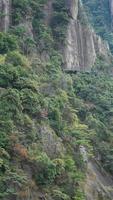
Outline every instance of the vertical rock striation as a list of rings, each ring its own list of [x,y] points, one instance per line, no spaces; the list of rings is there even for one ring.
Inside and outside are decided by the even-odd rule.
[[[8,32],[6,31],[8,30],[10,23],[10,12],[11,0],[0,0],[0,31]]]
[[[110,11],[111,17],[111,26],[113,30],[113,0],[109,0]]]
[[[100,37],[96,35],[93,29],[87,25],[81,23],[78,17],[78,13],[80,8],[79,4],[80,2],[74,0],[68,1],[70,0],[67,0],[67,4],[69,7],[71,15],[71,18],[67,29],[66,44],[64,50],[64,62],[65,70],[70,71],[90,71],[91,67],[93,66],[98,55],[102,55],[106,58],[108,57],[109,51],[109,47],[107,43],[103,41],[102,41]]]

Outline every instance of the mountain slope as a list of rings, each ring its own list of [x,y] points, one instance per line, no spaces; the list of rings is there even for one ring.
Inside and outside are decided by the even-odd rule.
[[[87,21],[83,6],[78,1],[70,0],[32,0],[34,1],[27,0],[21,1],[15,0],[9,1],[0,0],[0,10],[4,11],[0,17],[0,57],[0,198],[4,200],[85,200],[89,198],[88,190],[92,190],[93,184],[97,186],[92,198],[96,200],[107,200],[106,198],[112,199],[112,187],[103,189],[102,182],[97,181],[99,177],[110,185],[113,173],[113,151],[112,146],[113,142],[112,129],[113,84],[112,71],[112,57],[108,45],[98,36],[90,26]],[[90,172],[95,174],[95,178],[89,189]],[[104,178],[101,170],[106,170],[106,175]],[[95,157],[96,163],[90,160]],[[98,169],[96,162],[100,166]]]

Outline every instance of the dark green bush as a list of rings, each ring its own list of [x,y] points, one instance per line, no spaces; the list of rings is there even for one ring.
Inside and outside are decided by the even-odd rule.
[[[21,54],[17,51],[12,51],[8,53],[6,57],[6,63],[9,63],[15,66],[21,66],[25,67],[29,65],[28,62],[27,58]]]
[[[38,93],[34,93],[31,89],[22,89],[21,92],[21,98],[23,109],[23,111],[38,117],[38,115],[40,111],[41,107],[41,103],[39,102],[41,102],[41,98],[39,94]]]
[[[37,174],[35,174],[35,179],[38,186],[38,184],[41,185],[46,185],[50,184],[54,181],[56,174],[56,165],[47,157],[48,156],[44,154],[40,156],[39,156],[37,160],[37,168],[38,166]]]
[[[6,90],[1,94],[0,99],[0,118],[6,121],[10,119],[15,119],[19,118],[19,115],[20,117],[22,111],[22,107],[20,97],[18,90],[14,89],[8,89]]]
[[[1,115],[0,119],[1,117],[0,122],[0,148],[3,148],[8,149],[10,141],[9,138],[10,134],[13,132],[14,126],[12,121],[11,120],[7,121],[5,120],[4,122]]]
[[[29,83],[30,79],[28,78],[29,76],[29,72],[20,66],[16,67],[11,64],[2,64],[4,65],[0,65],[0,87],[13,87],[11,86],[19,88],[24,87],[26,87],[32,84]],[[24,84],[19,87],[20,84],[18,83],[20,82]],[[25,83],[26,81],[26,85]]]
[[[23,0],[17,1],[19,0],[14,0],[12,1],[13,11],[13,22],[14,24],[18,24],[22,19],[24,16],[25,18],[25,15],[29,13],[33,15],[37,15],[34,17],[38,16],[38,20],[42,15],[41,15],[42,13],[42,9],[41,9],[43,6],[47,1],[48,0],[31,0],[33,1],[27,0]]]
[[[8,34],[9,33],[4,33],[0,32],[0,54],[5,54],[10,51],[12,51],[18,48],[18,44],[16,36]]]
[[[60,0],[62,1],[57,0],[59,1],[55,1],[53,5],[54,11],[53,19],[52,20],[51,25],[53,33],[54,38],[56,39],[57,43],[59,43],[59,41],[61,42],[65,42],[64,41],[66,34],[66,28],[68,24],[69,20],[69,15],[67,7],[66,9],[66,4],[65,0]]]

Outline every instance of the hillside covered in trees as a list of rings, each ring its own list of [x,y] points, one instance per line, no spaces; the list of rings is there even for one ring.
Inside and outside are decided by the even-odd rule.
[[[113,47],[110,9],[107,1],[93,1],[83,0],[82,4],[77,1],[72,5],[72,1],[64,0],[14,0],[5,2],[0,0],[0,8],[2,12],[0,15],[0,109],[0,199],[5,200],[107,200],[112,199],[113,187],[109,180],[112,180],[113,172],[113,60],[111,52]],[[64,53],[66,46],[70,41],[66,41],[67,35],[67,30],[72,19],[72,13],[76,14],[78,8],[78,15],[74,22],[82,29],[90,34],[89,26],[95,28],[91,32],[95,45],[95,49],[100,48],[99,53],[105,49],[105,55],[98,53],[95,57],[94,65],[90,67],[90,71],[80,70],[65,70]],[[108,178],[108,188],[97,182],[96,174],[88,175],[88,162],[95,162],[98,166],[98,171]],[[93,177],[95,188],[91,185],[88,185],[89,176]],[[105,42],[95,34],[97,33],[110,44],[102,45]],[[88,46],[86,37],[84,45]],[[103,2],[102,7],[100,6],[99,2]],[[84,155],[88,158],[84,161]],[[110,49],[105,48],[110,45]],[[80,151],[84,149],[85,153]],[[81,37],[85,37],[82,33]],[[98,40],[99,45],[96,45]],[[89,53],[86,54],[90,57]],[[93,33],[95,29],[96,33]],[[89,190],[85,188],[87,186]]]

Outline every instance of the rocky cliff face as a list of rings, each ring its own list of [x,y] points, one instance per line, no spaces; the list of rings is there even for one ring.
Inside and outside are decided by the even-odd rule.
[[[87,200],[112,200],[113,194],[113,181],[111,177],[99,166],[99,163],[94,160],[88,162],[87,171],[87,173],[85,185],[85,192]]]
[[[52,17],[53,7],[52,8],[53,0],[49,0],[47,3],[46,5],[45,3],[44,10],[44,20],[46,25],[49,25]]]
[[[0,0],[0,14],[1,12],[0,17],[0,31],[5,31],[6,32],[8,30],[10,22],[10,12],[11,0]]]
[[[64,69],[67,71],[90,71],[90,70],[94,64],[96,59],[98,55],[103,55],[107,60],[109,53],[109,47],[107,43],[103,41],[102,41],[100,37],[96,35],[93,29],[87,25],[81,24],[80,20],[78,18],[78,13],[82,11],[80,11],[81,2],[77,0],[73,0],[69,1],[70,0],[65,0],[66,6],[69,11],[70,19],[67,29],[65,45],[63,52],[64,58]],[[11,0],[1,0],[0,3],[0,10],[2,14],[0,18],[0,31],[7,31],[9,27],[10,21],[10,14]],[[49,0],[45,6],[44,5],[45,25],[49,26],[52,16],[53,9],[52,6],[53,1]],[[32,22],[25,18],[24,23],[22,22],[24,27],[26,27],[26,34],[32,38],[33,38]],[[111,15],[113,15],[113,2],[112,0],[110,1],[111,9]]]
[[[35,184],[35,177],[37,173],[40,173],[40,163],[38,164],[38,159],[36,156],[36,161],[32,159],[28,158],[28,156],[36,153],[41,150],[43,152],[47,154],[47,156],[53,160],[58,158],[57,162],[61,164],[62,168],[62,172],[59,171],[59,175],[61,175],[60,180],[55,179],[58,184],[59,188],[67,182],[69,174],[73,173],[72,172],[72,168],[66,175],[65,170],[64,161],[60,160],[68,153],[68,147],[70,152],[72,151],[73,157],[77,152],[76,141],[73,140],[74,136],[69,138],[67,132],[65,138],[64,136],[60,137],[56,135],[55,131],[46,125],[42,125],[39,127],[30,121],[28,117],[28,121],[33,127],[34,132],[33,136],[33,142],[37,142],[37,144],[34,143],[28,148],[29,152],[27,153],[26,148],[23,148],[23,145],[14,145],[13,160],[14,164],[18,167],[22,169],[27,178],[27,182],[32,184],[28,186],[26,183],[25,188],[17,186],[15,182],[9,185],[17,191],[21,189],[18,193],[19,197],[15,198],[19,200],[36,200],[69,199],[66,194],[61,197],[62,192],[58,194],[59,196],[54,197],[45,190],[40,192],[40,187]],[[64,66],[66,71],[90,71],[95,62],[98,55],[102,55],[106,60],[109,59],[109,48],[108,44],[103,41],[100,37],[96,35],[94,31],[90,26],[83,24],[80,20],[79,15],[80,9],[78,0],[65,0],[66,6],[69,12],[69,21],[66,34],[66,44],[63,49],[64,61]],[[112,199],[113,194],[111,185],[113,185],[111,178],[101,171],[96,162],[88,161],[83,158],[84,162],[88,162],[87,171],[84,190],[87,200],[100,200]],[[66,111],[68,104],[67,96],[64,91],[61,95],[61,101],[60,98],[60,94],[55,100],[55,105],[59,100],[63,103],[58,105],[58,114],[56,109],[52,108],[53,110],[50,114],[53,112],[50,123],[54,125],[54,120],[52,119],[58,115],[58,121],[64,116],[64,123],[66,118],[67,128],[73,126],[73,122],[74,118],[77,118],[74,122],[75,130],[75,134],[77,127],[81,129],[82,125],[78,126],[77,121],[79,121],[75,114],[71,115],[73,111],[70,106]],[[52,69],[50,74],[48,73],[49,69],[54,66],[53,62],[50,66],[48,65],[47,74],[45,78],[43,73],[39,72],[38,77],[41,75],[40,82],[42,78],[42,87],[43,91],[41,96],[44,95],[44,87],[46,91],[46,95],[52,100],[47,101],[47,104],[52,104],[54,96],[51,98],[51,97],[55,92],[55,88],[59,87],[60,83],[59,79],[54,81],[54,75],[53,77],[54,82],[50,85],[51,81],[48,80],[48,77],[55,74],[57,69]],[[0,0],[0,10],[2,14],[0,20],[0,31],[4,31],[7,32],[10,24],[10,10],[11,0]],[[32,15],[31,18],[27,17],[17,25],[25,28],[24,37],[30,39],[34,42],[32,20]],[[53,0],[48,0],[47,4],[44,6],[44,10],[45,16],[44,25],[49,26],[51,21],[53,9],[52,4]],[[28,130],[19,138],[23,137],[23,143],[27,143],[26,139],[28,136],[28,142],[32,138],[29,134],[30,125],[28,123]],[[62,87],[67,88],[66,84],[72,86],[70,82],[66,76],[67,80],[63,82],[63,76],[67,73],[63,73],[61,77]],[[78,183],[70,183],[70,179],[66,189],[73,187],[76,189]],[[29,92],[32,86],[30,81],[30,85],[26,86],[25,84],[25,93],[28,87]],[[48,57],[45,49],[45,54],[42,59],[42,61],[45,61],[45,57]],[[23,127],[17,131],[18,135],[23,131]],[[59,111],[60,106],[63,109],[61,117]],[[32,104],[34,105],[36,100],[40,97],[36,96],[36,98]],[[35,119],[37,125],[41,119]],[[24,39],[24,48],[28,49],[27,48]],[[15,143],[15,136],[11,135]],[[56,129],[59,129],[59,126],[55,124]],[[34,92],[36,89],[36,95],[38,90],[33,87]],[[35,85],[37,88],[40,84],[39,83]],[[17,162],[15,159],[15,155],[17,155]],[[18,158],[21,159],[20,165],[18,159]],[[63,108],[62,104],[65,104],[65,107]],[[75,169],[73,174],[76,175]],[[45,67],[45,62],[43,66],[39,67]],[[33,93],[31,93],[31,97],[33,97]],[[71,95],[69,99],[73,99]],[[29,100],[31,104],[32,98]],[[44,105],[42,103],[40,109]],[[25,130],[27,128],[25,122]],[[59,84],[53,87],[56,83]],[[22,81],[20,85],[24,84]],[[68,132],[73,131],[69,129]],[[44,120],[43,123],[47,124]],[[111,5],[113,6],[113,0]],[[47,84],[46,81],[46,77],[47,76]],[[19,83],[17,81],[17,87]],[[7,199],[13,199],[13,197]],[[35,76],[33,76],[34,81]],[[87,131],[83,129],[82,131]],[[19,97],[20,90],[18,95]],[[36,116],[38,115],[36,112]],[[28,113],[29,115],[29,108]]]
[[[68,1],[70,0],[65,0],[67,8],[70,10],[71,19],[72,17],[75,21],[77,19],[78,11],[78,6],[79,0],[72,0]]]
[[[71,7],[70,8],[71,16],[72,16],[69,23],[67,31],[66,44],[66,46],[64,50],[64,55],[65,69],[71,71],[90,71],[91,67],[93,66],[98,55],[101,55],[107,58],[109,53],[109,47],[107,43],[103,41],[102,40],[99,36],[97,36],[92,28],[87,25],[81,24],[80,20],[78,18],[79,6],[78,1],[73,1]]]
[[[102,55],[106,57],[107,58],[109,50],[109,46],[103,41],[102,41],[100,37],[96,35],[92,28],[82,26],[78,21],[71,20],[68,29],[66,43],[67,45],[64,52],[65,64],[65,69],[71,71],[90,71],[91,68],[94,64],[97,57],[97,55]]]
[[[112,22],[111,26],[113,27],[113,0],[109,0],[110,7],[111,17],[111,24]]]

